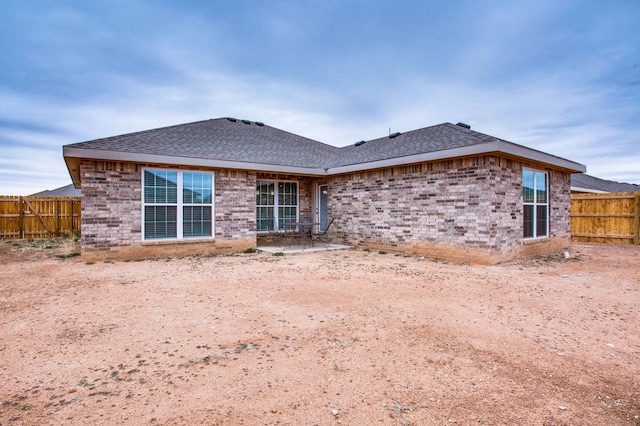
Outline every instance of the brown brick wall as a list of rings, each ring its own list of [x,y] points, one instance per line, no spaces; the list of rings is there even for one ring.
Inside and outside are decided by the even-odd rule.
[[[552,196],[550,206],[550,235],[556,237],[570,239],[571,230],[570,217],[571,192],[570,187],[571,174],[553,170],[550,174],[550,193]]]
[[[493,156],[477,157],[352,173],[329,178],[329,215],[337,218],[332,235],[336,242],[374,249],[394,250],[462,261],[493,263],[516,257],[525,251],[522,247],[522,162]],[[568,174],[552,173],[551,189],[552,203],[550,237],[562,237],[568,236],[569,189]],[[559,244],[552,238],[537,242],[536,250],[543,252],[547,247],[555,249]]]
[[[352,173],[329,177],[329,215],[336,218],[330,233],[334,241],[362,248],[383,249],[476,263],[493,263],[521,256],[537,255],[565,247],[570,240],[570,174],[557,171],[550,171],[550,238],[522,241],[522,166],[543,169],[535,164],[524,164],[519,161],[488,155],[483,156]],[[83,199],[82,212],[82,254],[88,258],[137,258],[237,251],[256,246],[256,242],[269,242],[269,234],[256,235],[255,192],[256,179],[295,180],[299,182],[300,216],[311,216],[314,211],[313,200],[314,178],[233,170],[213,170],[215,189],[215,238],[195,241],[142,241],[141,210],[141,172],[144,167],[162,168],[149,164],[83,161],[81,165]]]
[[[159,256],[172,256],[237,251],[252,247],[256,245],[255,196],[256,174],[251,172],[230,170],[213,170],[215,191],[214,218],[215,238],[206,240],[154,241],[142,242],[142,171],[143,167],[163,168],[149,164],[139,164],[119,162],[105,162],[83,161],[81,165],[82,192],[83,196],[82,211],[82,255],[88,259],[115,258],[141,258]]]
[[[256,211],[255,207],[256,173],[237,170],[214,170],[215,196],[215,232],[216,240],[230,241],[235,240],[252,240],[255,248],[256,232]]]
[[[141,240],[141,170],[138,165],[129,163],[109,162],[82,162],[80,168],[83,200],[82,207],[82,237],[81,244],[83,254],[97,251],[106,252],[117,250],[122,247],[127,247]]]

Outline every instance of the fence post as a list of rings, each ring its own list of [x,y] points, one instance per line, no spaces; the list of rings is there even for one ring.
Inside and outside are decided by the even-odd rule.
[[[23,198],[21,195],[18,200],[19,216],[19,235],[20,239],[24,239],[24,207]]]
[[[634,212],[634,245],[640,245],[640,193],[635,193]]]
[[[72,236],[73,238],[74,232],[74,202],[72,198],[70,201],[69,199],[69,207],[70,227],[70,236]]]
[[[59,200],[56,199],[54,202],[54,237],[56,238],[60,236],[60,217]]]

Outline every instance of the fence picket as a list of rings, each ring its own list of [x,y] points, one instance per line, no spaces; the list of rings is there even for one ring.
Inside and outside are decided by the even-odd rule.
[[[594,242],[628,244],[640,244],[640,193],[607,193],[603,194],[576,194],[571,196],[571,235],[573,241],[582,242]]]
[[[0,239],[31,238],[51,238],[66,235],[72,235],[75,231],[80,229],[81,215],[81,197],[42,197],[0,196]]]

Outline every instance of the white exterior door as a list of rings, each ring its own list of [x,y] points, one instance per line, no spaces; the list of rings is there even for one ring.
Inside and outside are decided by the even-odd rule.
[[[320,184],[318,187],[317,198],[316,196],[317,204],[316,210],[318,218],[317,219],[320,224],[319,231],[323,231],[326,230],[328,223],[327,207],[328,199],[328,185],[324,184]]]

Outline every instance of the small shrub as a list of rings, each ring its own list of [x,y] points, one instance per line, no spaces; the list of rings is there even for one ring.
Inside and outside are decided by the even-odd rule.
[[[282,252],[275,252],[274,251],[273,256],[284,256],[284,253]]]
[[[72,258],[73,257],[80,256],[80,253],[78,252],[70,252],[72,253],[56,255],[55,257],[62,259]]]
[[[95,383],[88,382],[86,379],[82,379],[79,383],[80,386],[85,387],[91,388],[95,387]]]
[[[256,253],[256,249],[251,247],[246,249],[243,252],[243,253],[248,254]]]
[[[377,253],[381,255],[386,255],[387,253],[386,251],[382,250],[381,250]]]

